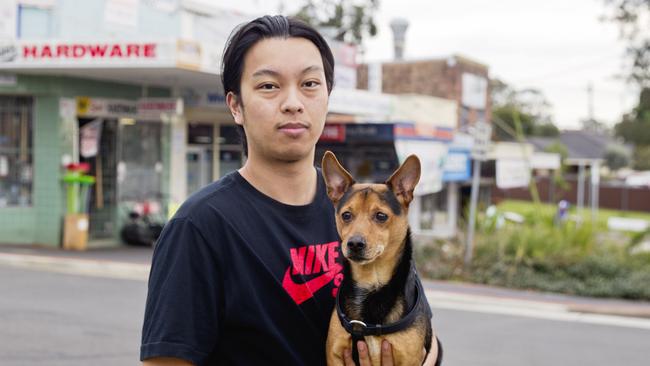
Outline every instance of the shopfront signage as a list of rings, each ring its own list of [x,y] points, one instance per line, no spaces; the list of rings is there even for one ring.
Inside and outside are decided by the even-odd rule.
[[[326,124],[320,137],[319,141],[324,142],[345,142],[345,125],[335,124]]]
[[[497,159],[496,164],[496,181],[497,187],[501,189],[520,188],[527,187],[530,182],[531,174],[530,165],[523,159]]]
[[[393,124],[349,124],[345,126],[345,138],[346,142],[392,142],[394,137],[393,132]]]
[[[456,149],[450,148],[444,161],[443,174],[442,180],[445,182],[466,181],[470,179],[471,175],[471,159],[469,150],[461,149]]]
[[[70,43],[46,44],[23,44],[18,50],[23,60],[56,59],[82,59],[86,58],[97,59],[116,59],[131,58],[156,59],[156,43]]]
[[[133,101],[129,100],[77,97],[77,115],[81,117],[100,117],[123,118],[129,118],[149,120],[162,120],[161,114],[183,114],[183,104],[181,100],[173,98],[146,98]]]
[[[454,132],[452,128],[441,127],[412,123],[396,123],[394,132],[397,137],[405,139],[435,140],[445,142],[451,142],[454,137]]]
[[[181,100],[169,98],[148,98],[146,99],[140,99],[137,103],[137,114],[138,118],[147,119],[147,118],[156,120],[161,119],[162,114],[183,114],[183,104]]]
[[[86,116],[91,117],[135,117],[137,113],[136,102],[125,100],[118,100],[94,98],[80,97],[77,100],[77,115],[82,117]]]
[[[191,88],[186,88],[181,90],[181,93],[184,104],[188,107],[223,107],[225,102],[225,96],[221,90],[211,90]]]
[[[117,66],[146,64],[163,65],[168,63],[175,66],[181,45],[176,42],[120,41],[40,41],[19,40],[15,41],[0,42],[0,68],[14,67],[35,67],[42,68],[82,66],[87,67],[113,65]],[[188,63],[185,55],[184,59],[180,60]]]

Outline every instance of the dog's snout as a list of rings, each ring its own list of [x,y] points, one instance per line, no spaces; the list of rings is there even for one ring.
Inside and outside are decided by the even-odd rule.
[[[349,239],[347,243],[348,247],[349,250],[355,252],[360,252],[364,250],[366,246],[366,242],[364,238],[362,236],[356,235]]]

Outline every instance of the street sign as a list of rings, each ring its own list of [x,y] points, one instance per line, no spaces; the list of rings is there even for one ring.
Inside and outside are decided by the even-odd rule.
[[[491,125],[485,122],[479,121],[475,125],[470,127],[469,130],[470,134],[474,137],[474,143],[472,151],[472,159],[479,160],[483,161],[487,159],[487,154],[489,149],[491,137],[492,129]]]

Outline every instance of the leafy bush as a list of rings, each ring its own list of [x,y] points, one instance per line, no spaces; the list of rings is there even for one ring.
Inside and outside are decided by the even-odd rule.
[[[463,268],[464,245],[459,242],[426,242],[416,245],[415,255],[416,263],[421,274],[426,277],[440,279],[465,280],[484,284],[588,296],[650,300],[650,253],[631,254],[630,245],[598,241],[601,232],[588,224],[577,225],[574,221],[555,226],[550,211],[532,210],[525,214],[525,224],[506,224],[499,228],[495,218],[479,217],[477,241],[473,261],[469,269]]]

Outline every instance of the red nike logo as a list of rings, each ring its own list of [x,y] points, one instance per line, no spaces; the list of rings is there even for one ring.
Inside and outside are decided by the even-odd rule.
[[[283,287],[295,302],[298,305],[313,297],[316,292],[332,281],[337,274],[341,272],[342,268],[339,264],[335,264],[329,271],[322,274],[317,277],[302,283],[295,283],[291,276],[291,267],[286,270],[283,280]]]

